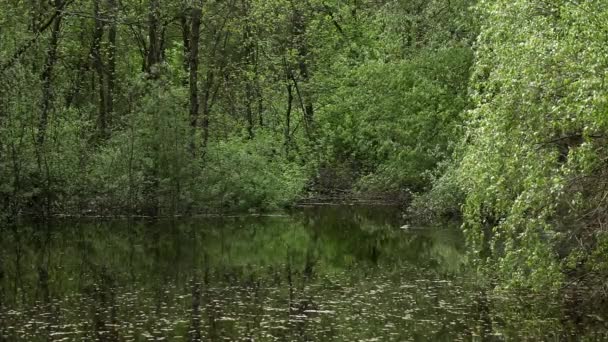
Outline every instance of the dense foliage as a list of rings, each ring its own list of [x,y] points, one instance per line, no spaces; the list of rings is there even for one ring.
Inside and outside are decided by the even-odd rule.
[[[6,219],[23,214],[143,213],[153,215],[182,214],[230,210],[262,210],[287,205],[307,196],[376,193],[395,195],[415,192],[414,211],[422,216],[461,215],[471,254],[480,266],[491,266],[508,286],[557,287],[566,279],[602,279],[608,274],[606,225],[607,221],[608,99],[606,91],[608,8],[602,1],[534,0],[457,1],[353,0],[279,0],[179,1],[55,0],[7,2],[0,10],[0,211]]]
[[[608,10],[603,2],[537,1],[520,0],[516,1],[481,1],[476,8],[482,25],[477,41],[474,70],[470,82],[470,98],[473,108],[463,116],[466,131],[452,163],[435,183],[435,189],[418,201],[426,200],[437,210],[453,211],[461,205],[465,230],[471,251],[482,268],[503,279],[502,287],[560,288],[566,275],[570,284],[587,280],[603,282],[607,274],[605,257],[599,257],[606,248],[606,174],[608,170],[606,147],[608,129],[607,98],[605,84],[608,61],[605,48]]]
[[[0,196],[5,215],[14,216],[23,213],[59,214],[100,213],[142,213],[156,215],[239,209],[265,209],[284,205],[311,194],[361,191],[398,192],[407,188],[422,189],[428,182],[428,171],[450,154],[454,123],[466,103],[466,87],[472,56],[467,2],[389,1],[267,1],[245,0],[219,1],[173,1],[57,0],[7,3],[0,11],[2,49],[0,53],[1,90],[0,117]]]

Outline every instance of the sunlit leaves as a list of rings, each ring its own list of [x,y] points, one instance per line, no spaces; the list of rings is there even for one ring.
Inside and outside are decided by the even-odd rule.
[[[537,2],[522,0],[518,1],[481,1],[477,8],[484,19],[478,45],[472,87],[476,108],[469,113],[468,136],[460,167],[462,189],[467,195],[465,210],[465,227],[475,250],[481,251],[485,239],[494,245],[493,256],[504,276],[520,286],[554,286],[560,278],[556,256],[552,248],[554,242],[543,237],[544,232],[557,230],[583,209],[575,204],[582,190],[576,183],[580,177],[591,176],[602,167],[597,162],[605,152],[601,146],[602,136],[606,133],[604,82],[608,60],[601,51],[605,48],[605,24],[601,22],[608,12],[599,2],[586,2],[582,4],[566,1]],[[483,231],[488,226],[494,226],[494,235],[484,235]]]

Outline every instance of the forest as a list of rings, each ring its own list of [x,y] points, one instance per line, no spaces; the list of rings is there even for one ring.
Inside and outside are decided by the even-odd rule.
[[[0,223],[10,227],[22,217],[95,216],[184,216],[246,212],[270,212],[308,201],[354,201],[391,202],[401,206],[411,221],[457,220],[465,235],[468,260],[479,272],[499,279],[498,289],[560,290],[569,285],[586,284],[595,296],[607,297],[608,251],[608,3],[603,1],[543,0],[23,0],[2,2],[0,9]]]

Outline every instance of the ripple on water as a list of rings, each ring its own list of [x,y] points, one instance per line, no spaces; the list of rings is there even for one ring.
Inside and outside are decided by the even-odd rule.
[[[455,260],[445,260],[442,255],[458,256],[463,250],[457,238],[446,238],[442,234],[454,234],[448,230],[417,232],[405,235],[392,233],[384,215],[375,218],[363,216],[354,221],[350,215],[313,214],[310,219],[290,218],[271,218],[238,228],[226,222],[214,227],[205,222],[144,224],[135,227],[124,224],[116,226],[55,227],[54,240],[42,258],[37,240],[7,236],[0,242],[0,259],[12,266],[5,270],[6,277],[0,283],[0,339],[22,341],[99,340],[149,341],[168,340],[328,340],[381,341],[442,340],[467,341],[473,339],[540,340],[579,336],[607,336],[606,315],[599,311],[571,310],[558,298],[526,294],[500,295],[480,286],[460,269],[447,268]],[[40,261],[61,263],[61,268],[49,265],[49,282],[41,282],[35,267]],[[12,254],[16,243],[24,253],[18,258]],[[366,230],[357,230],[360,224],[366,224]]]

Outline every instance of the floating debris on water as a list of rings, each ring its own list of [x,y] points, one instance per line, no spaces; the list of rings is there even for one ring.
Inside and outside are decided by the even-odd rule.
[[[452,259],[463,255],[464,247],[456,232],[448,229],[434,232],[416,229],[410,234],[395,232],[396,223],[386,221],[389,215],[353,220],[350,214],[337,217],[314,215],[307,218],[257,218],[253,221],[239,220],[238,227],[227,221],[218,226],[202,221],[113,226],[103,224],[81,227],[57,227],[44,258],[40,256],[39,241],[7,231],[0,243],[0,260],[11,267],[3,269],[5,277],[0,282],[0,339],[13,341],[64,340],[84,341],[101,339],[131,341],[188,340],[304,340],[401,341],[442,339],[464,341],[480,336],[509,340],[571,339],[570,330],[575,325],[578,335],[599,336],[607,332],[605,311],[582,308],[582,312],[564,310],[564,303],[556,297],[494,295],[463,272],[463,263]],[[41,261],[49,263],[49,284],[40,281],[35,265]],[[19,259],[10,253],[18,244],[23,251]]]

